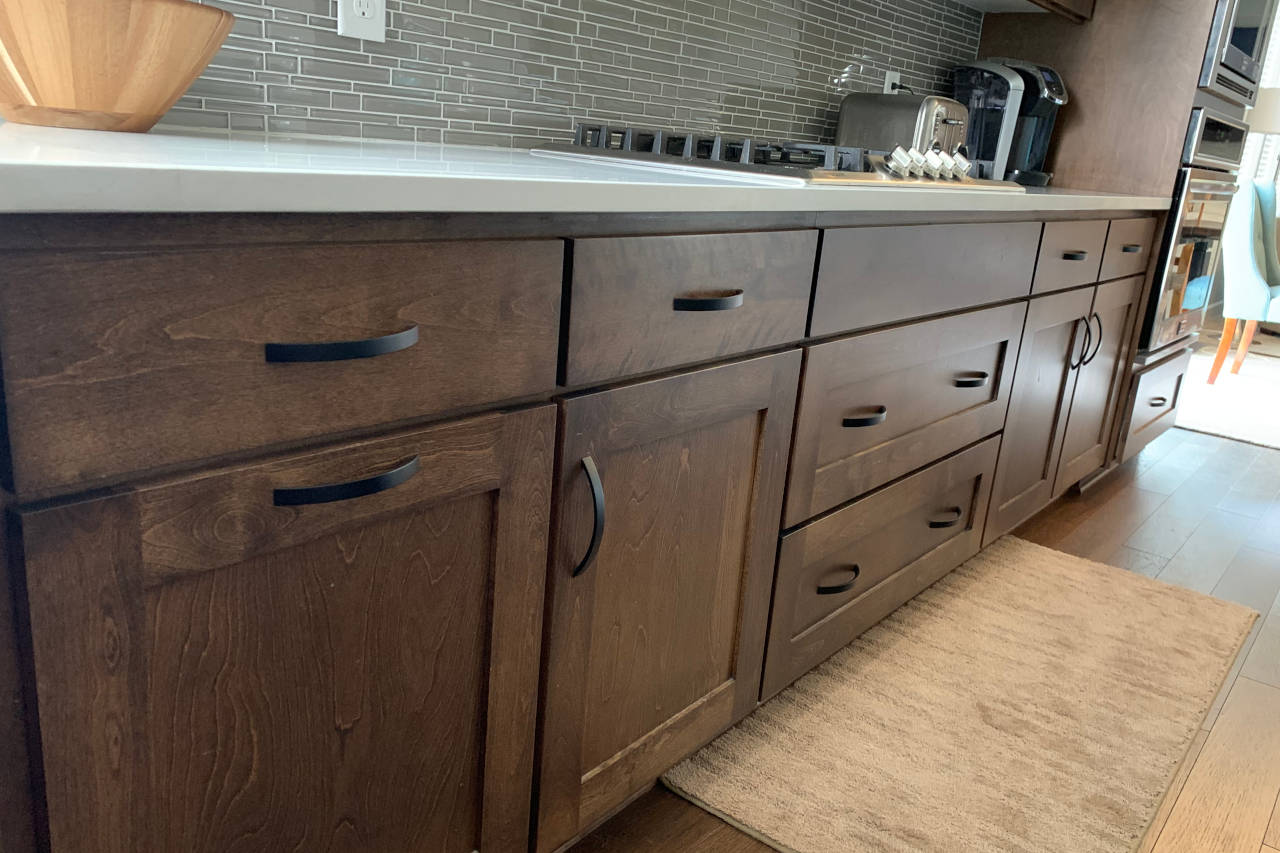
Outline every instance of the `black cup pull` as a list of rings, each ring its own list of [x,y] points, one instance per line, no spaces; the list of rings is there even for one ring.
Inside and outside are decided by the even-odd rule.
[[[1062,257],[1064,260],[1075,261],[1081,261],[1086,260],[1088,255],[1087,251],[1075,250],[1062,252]]]
[[[1080,368],[1085,362],[1085,358],[1089,351],[1092,345],[1092,327],[1089,317],[1084,317],[1077,321],[1085,323],[1085,328],[1082,347],[1078,359],[1072,354],[1069,366],[1072,370]]]
[[[1149,405],[1156,408],[1164,406],[1168,403],[1168,398],[1163,396],[1158,396],[1153,398],[1149,401]]]
[[[274,363],[325,362],[374,357],[407,349],[419,341],[419,327],[415,325],[403,331],[379,337],[359,340],[318,343],[266,343],[264,349],[266,362]]]
[[[1092,353],[1082,361],[1082,366],[1090,364],[1097,356],[1100,351],[1103,341],[1104,331],[1101,316],[1095,311],[1091,316],[1090,321],[1096,321],[1098,328],[1098,333],[1096,342]]]
[[[273,500],[275,506],[295,506],[336,502],[370,495],[385,491],[405,483],[415,475],[420,467],[419,456],[414,457],[387,472],[367,478],[347,482],[307,487],[274,489]]]
[[[816,594],[821,595],[833,595],[846,592],[853,588],[860,574],[860,568],[856,563],[840,571],[848,571],[852,573],[851,577],[847,580],[841,583],[835,584],[825,584],[819,583],[816,587]]]
[[[963,509],[958,506],[946,509],[947,517],[939,519],[930,519],[927,526],[932,529],[938,529],[954,527],[960,522],[963,517]]]
[[[605,524],[605,497],[602,484],[597,467],[592,457],[588,455],[582,459],[581,463],[587,477],[591,492],[594,514],[592,533],[586,554],[572,571],[572,577],[577,577],[588,569],[596,557],[603,535]]]
[[[860,416],[843,418],[842,422],[842,426],[846,428],[854,428],[874,426],[883,423],[887,417],[887,406],[878,406],[873,409],[871,414]]]
[[[973,388],[986,386],[989,382],[990,377],[989,373],[981,371],[972,371],[958,374],[953,383],[957,388]]]
[[[673,309],[677,311],[719,311],[735,309],[741,307],[744,302],[744,291],[739,289],[673,298]]]
[[[1124,244],[1121,249],[1122,253],[1131,254],[1139,253],[1142,249],[1141,244]]]

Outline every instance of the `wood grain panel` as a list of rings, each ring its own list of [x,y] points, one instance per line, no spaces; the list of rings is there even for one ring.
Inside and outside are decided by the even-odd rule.
[[[10,547],[8,496],[0,499],[0,853],[34,853],[37,848],[33,810],[33,798],[28,750],[26,695],[24,688],[24,657],[19,640],[21,613],[17,608],[24,599],[15,567],[20,558]]]
[[[797,350],[580,396],[565,400],[555,539],[551,563],[542,723],[537,850],[552,851],[584,832],[649,785],[667,769],[756,707],[786,464],[801,353]],[[595,516],[581,461],[589,455],[598,467],[605,497],[606,521],[597,558],[576,578],[570,574],[586,552]]]
[[[1099,276],[1102,281],[1128,276],[1142,274],[1153,260],[1153,254],[1157,248],[1155,231],[1157,220],[1154,216],[1132,219],[1116,219],[1111,221]]]
[[[1190,362],[1191,351],[1187,349],[1184,353],[1145,370],[1134,378],[1129,420],[1123,451],[1123,459],[1127,460],[1137,453],[1147,444],[1174,426],[1181,388]]]
[[[14,254],[0,266],[0,339],[16,489],[21,493],[85,484],[133,472],[446,412],[549,391],[554,387],[563,248],[559,241],[246,248],[227,250],[125,251]],[[417,325],[421,338],[407,349],[375,357],[319,363],[266,363],[265,343],[342,341],[383,336]]]
[[[807,349],[784,523],[791,526],[1002,429],[1027,305],[1021,303],[877,332],[811,347]],[[884,423],[854,429],[843,425],[844,417],[867,413],[882,405],[887,411]],[[979,387],[958,387],[957,380],[971,377],[985,372],[987,383]]]
[[[1095,282],[1101,265],[1108,227],[1108,220],[1088,220],[1075,222],[1046,222],[1040,245],[1031,292],[1038,294],[1052,292]]]
[[[567,385],[583,385],[746,352],[803,338],[816,252],[817,230],[754,233],[586,239],[572,241],[573,273],[564,379]],[[723,294],[741,291],[741,306],[721,311],[676,311],[673,306],[676,298]]]
[[[257,523],[271,513],[249,509],[272,498],[262,479],[247,469],[21,514],[53,850],[140,851],[266,849],[419,850],[515,850],[527,842],[554,411],[547,406],[367,442],[350,449],[357,469],[375,451],[394,459],[411,450],[424,461],[419,477],[389,491],[332,504],[294,507],[297,535]],[[184,558],[167,574],[147,567],[145,542],[165,493],[205,487],[214,506],[231,490],[241,491],[214,523],[188,511],[167,516],[167,547]],[[342,448],[263,465],[281,483],[290,465],[308,473],[337,466]],[[254,547],[200,549],[210,536],[242,540],[248,531]],[[323,524],[306,520],[317,509]]]
[[[1035,222],[1016,222],[897,227],[846,228],[825,230],[815,290],[810,335],[819,336],[866,328],[1028,296],[1042,224]]]

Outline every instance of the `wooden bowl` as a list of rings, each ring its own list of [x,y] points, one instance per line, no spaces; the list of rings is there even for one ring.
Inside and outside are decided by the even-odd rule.
[[[183,0],[0,0],[0,115],[13,122],[72,128],[144,132],[150,129],[194,81],[215,54],[233,24],[234,16],[223,10]]]

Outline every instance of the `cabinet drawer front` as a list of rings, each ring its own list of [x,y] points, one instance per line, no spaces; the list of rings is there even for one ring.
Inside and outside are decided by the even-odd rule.
[[[999,441],[993,437],[783,537],[780,549],[761,699],[768,698],[979,550]]]
[[[1154,250],[1156,219],[1151,217],[1133,219],[1111,220],[1099,278],[1105,280],[1144,273]]]
[[[1029,293],[1041,223],[1022,222],[826,229],[815,290],[810,334],[818,336],[866,328],[1023,297]]]
[[[187,851],[205,853],[235,849],[251,836],[256,850],[352,849],[407,850],[517,850],[527,845],[545,558],[555,429],[555,408],[546,405],[221,471],[141,490],[21,513],[20,526],[25,562],[52,851]],[[365,480],[408,458],[420,460],[414,475],[385,489],[322,504],[278,505],[277,490]]]
[[[1002,429],[1026,310],[1024,302],[820,344],[808,349],[791,470],[785,525],[792,526]]]
[[[1091,283],[1097,281],[1109,222],[1105,220],[1081,221],[1050,222],[1045,224],[1032,289],[1034,293],[1045,293]]]
[[[581,385],[751,351],[803,338],[818,236],[817,230],[731,234],[582,239],[572,242],[572,284],[564,381],[570,385]]]
[[[1132,412],[1123,455],[1124,460],[1129,459],[1156,438],[1174,425],[1181,388],[1190,363],[1191,354],[1189,350],[1183,354],[1150,368],[1138,376],[1131,400]]]
[[[553,390],[564,245],[558,241],[508,242],[276,247],[151,252],[36,254],[7,257],[0,297],[6,400],[18,492],[62,487],[322,435],[468,408]]]

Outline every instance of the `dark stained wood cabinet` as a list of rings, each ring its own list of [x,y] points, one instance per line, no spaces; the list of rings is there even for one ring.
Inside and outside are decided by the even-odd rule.
[[[21,601],[16,600],[12,574],[17,559],[9,547],[8,508],[5,504],[6,517],[0,520],[0,853],[35,853],[37,846],[28,755],[27,713],[23,685],[22,656],[19,650],[19,623],[22,619]]]
[[[504,851],[525,849],[528,833],[547,530],[555,425],[554,406],[495,414],[20,514],[52,847],[54,853],[162,853],[229,850]]]
[[[550,852],[588,830],[669,768],[756,707],[786,466],[801,355],[795,350],[571,398],[562,402],[562,440],[550,574],[542,723],[537,850]],[[601,535],[598,552],[574,575],[590,549],[593,532]],[[600,494],[594,497],[588,464],[598,471]]]
[[[1190,362],[1191,350],[1187,349],[1178,352],[1167,359],[1147,368],[1136,376],[1125,412],[1129,412],[1128,421],[1123,430],[1125,436],[1122,457],[1125,461],[1131,458],[1149,443],[1174,426],[1180,395]]]
[[[1033,293],[1042,294],[1079,286],[1097,281],[1104,250],[1109,224],[1107,220],[1046,222],[1040,245],[1032,288]]]
[[[1127,367],[1126,355],[1132,331],[1136,328],[1144,279],[1139,276],[1110,282],[1097,286],[1090,316],[1089,352],[1079,368],[1062,442],[1062,448],[1053,494],[1057,496],[1105,464],[1115,420],[1120,410],[1118,397]]]
[[[1101,281],[1142,274],[1151,262],[1158,236],[1156,232],[1157,219],[1153,217],[1111,220],[1099,278]]]
[[[1051,501],[1070,403],[1077,375],[1076,365],[1083,353],[1084,329],[1092,305],[1094,288],[1085,288],[1031,299],[1018,360],[983,539],[984,546],[1016,526]]]

